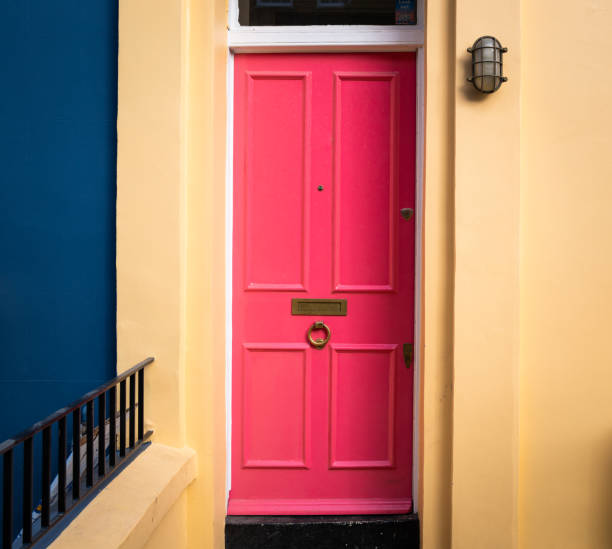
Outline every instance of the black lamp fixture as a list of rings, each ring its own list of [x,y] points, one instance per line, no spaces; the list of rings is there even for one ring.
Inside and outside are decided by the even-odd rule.
[[[502,55],[508,51],[507,48],[501,46],[500,42],[494,36],[482,36],[475,41],[472,47],[467,50],[472,56],[472,71],[471,75],[467,80],[473,84],[476,90],[482,93],[489,94],[494,92],[499,89],[502,83],[508,80],[503,74],[503,64]]]

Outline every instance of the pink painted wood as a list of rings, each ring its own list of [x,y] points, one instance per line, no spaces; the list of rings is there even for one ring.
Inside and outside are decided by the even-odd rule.
[[[409,54],[285,54],[237,55],[235,59],[235,89],[233,307],[232,481],[228,514],[371,514],[402,513],[411,511],[413,371],[404,365],[402,344],[413,341],[415,221],[401,219],[400,208],[415,207],[415,55]],[[291,298],[347,298],[348,316],[291,316]],[[310,346],[305,337],[310,324],[321,319],[331,328],[331,340],[321,351]]]

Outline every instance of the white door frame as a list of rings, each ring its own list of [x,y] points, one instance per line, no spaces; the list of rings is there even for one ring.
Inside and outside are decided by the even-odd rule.
[[[233,261],[233,139],[234,117],[234,54],[239,53],[367,52],[417,52],[417,64],[416,171],[415,176],[416,192],[415,215],[416,226],[415,237],[414,355],[413,426],[413,478],[412,489],[413,512],[418,512],[420,392],[421,362],[420,350],[421,332],[422,250],[423,210],[425,75],[424,58],[425,0],[417,0],[417,16],[420,24],[412,26],[359,26],[355,25],[276,27],[241,27],[238,23],[238,0],[229,0],[228,22],[227,95],[225,218],[225,260],[226,284],[225,307],[225,342],[226,372],[225,379],[226,419],[226,506],[231,486],[232,383],[232,338],[233,334],[232,315]]]

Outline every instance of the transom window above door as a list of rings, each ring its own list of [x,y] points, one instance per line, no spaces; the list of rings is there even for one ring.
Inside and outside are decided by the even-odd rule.
[[[239,0],[239,15],[238,19],[240,26],[298,26],[321,25],[417,25],[417,0]]]

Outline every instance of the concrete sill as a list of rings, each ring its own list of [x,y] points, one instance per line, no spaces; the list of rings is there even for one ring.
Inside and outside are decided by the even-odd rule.
[[[82,510],[49,547],[56,549],[82,548],[93,549],[129,549],[142,547],[166,514],[189,484],[194,480],[197,474],[196,452],[189,448],[179,449],[153,443],[122,471]]]

